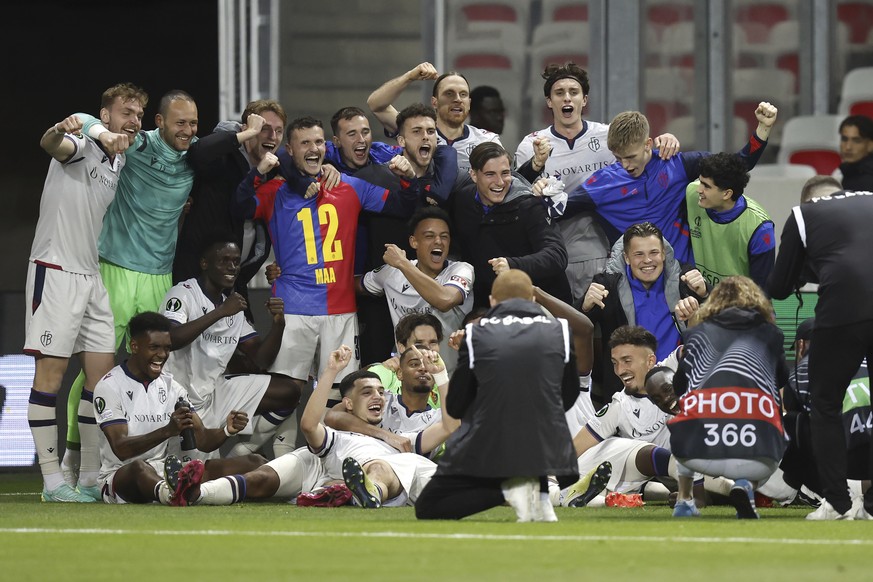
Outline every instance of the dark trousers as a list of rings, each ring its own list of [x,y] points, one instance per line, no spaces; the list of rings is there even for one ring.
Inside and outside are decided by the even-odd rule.
[[[450,475],[435,475],[425,487],[416,501],[415,510],[417,519],[460,519],[503,504],[505,500],[500,485],[506,479]]]
[[[847,471],[847,452],[842,419],[842,405],[846,389],[858,370],[864,357],[873,363],[873,320],[831,328],[815,328],[812,334],[809,362],[809,371],[812,412],[811,417],[812,444],[824,496],[838,512],[844,513],[851,508],[851,499],[846,485]],[[866,505],[873,508],[873,489],[866,498]]]

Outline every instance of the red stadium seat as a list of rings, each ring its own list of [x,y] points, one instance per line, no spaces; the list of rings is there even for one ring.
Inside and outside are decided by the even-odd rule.
[[[462,7],[462,11],[465,17],[469,21],[509,22],[518,22],[518,15],[514,7],[506,4],[498,3],[483,3],[481,4],[472,4]]]
[[[865,2],[839,2],[837,5],[837,19],[848,26],[850,33],[849,41],[853,44],[861,44],[866,42],[868,33],[873,27],[873,3]]]
[[[575,3],[557,7],[553,10],[552,18],[553,21],[588,21],[588,8],[587,4]]]
[[[814,167],[817,173],[823,175],[831,175],[839,166],[841,162],[839,153],[829,150],[799,150],[792,153],[788,159],[790,164],[804,164]]]
[[[693,6],[685,4],[653,4],[648,7],[647,12],[647,19],[650,24],[661,26],[667,26],[682,22],[693,20]]]

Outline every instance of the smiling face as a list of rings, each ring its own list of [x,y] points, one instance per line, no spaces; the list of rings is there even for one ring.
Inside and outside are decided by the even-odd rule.
[[[457,128],[463,125],[469,113],[470,104],[469,87],[465,79],[459,76],[452,75],[445,78],[440,82],[437,96],[432,98],[432,105],[437,111],[438,119],[449,127]]]
[[[258,135],[254,138],[245,142],[245,147],[254,166],[262,161],[266,152],[275,153],[280,145],[284,132],[285,127],[281,117],[273,111],[265,110],[260,115],[265,119],[265,123]]]
[[[198,111],[195,103],[186,99],[174,99],[168,106],[166,115],[157,114],[155,119],[161,138],[171,147],[177,151],[187,151],[193,139],[197,134],[198,124]]]
[[[333,139],[334,145],[339,149],[342,162],[350,168],[361,168],[369,164],[369,154],[372,141],[371,129],[367,118],[359,115],[349,119],[340,119],[337,123],[337,133]]]
[[[398,144],[404,148],[404,155],[412,164],[417,175],[421,175],[427,170],[437,146],[437,138],[435,121],[431,118],[426,116],[407,118],[397,138]]]
[[[512,178],[510,162],[507,156],[500,156],[489,160],[483,165],[481,170],[470,169],[470,175],[477,188],[482,203],[487,206],[491,206],[502,203],[510,189]]]
[[[581,125],[582,112],[587,102],[587,95],[584,95],[582,86],[576,79],[564,78],[555,82],[550,91],[550,95],[546,100],[548,108],[552,110],[554,118],[554,124],[566,127],[571,127]]]
[[[662,274],[664,266],[664,250],[662,241],[656,236],[630,238],[629,245],[624,250],[624,259],[629,266],[633,277],[643,283],[646,288],[650,287]]]
[[[241,251],[236,244],[229,242],[208,252],[206,257],[202,258],[200,264],[207,284],[217,291],[232,289],[240,271]]]
[[[131,356],[128,362],[128,366],[132,373],[138,377],[154,380],[159,377],[172,347],[170,333],[161,331],[147,331],[131,338],[130,345]]]
[[[130,136],[131,143],[141,129],[144,110],[141,102],[135,99],[130,99],[123,102],[122,97],[116,97],[108,108],[101,109],[100,114],[101,120],[106,127],[113,133],[125,133]]]
[[[317,176],[320,172],[326,149],[323,129],[317,126],[294,129],[289,137],[288,148],[298,170],[310,176]]]
[[[698,204],[701,208],[713,210],[719,212],[731,209],[736,204],[732,199],[733,191],[730,189],[721,189],[714,183],[713,179],[700,176],[698,188]]]
[[[418,268],[431,276],[435,276],[443,270],[451,242],[448,224],[443,220],[436,218],[429,218],[420,221],[416,226],[415,231],[409,240],[411,247],[415,250],[418,261]]]
[[[873,140],[863,137],[860,133],[858,127],[846,124],[840,132],[840,155],[842,163],[852,163],[857,162],[871,153],[873,153]]]
[[[619,151],[613,152],[617,160],[622,166],[633,178],[637,178],[641,176],[646,166],[652,158],[652,148],[653,140],[648,137],[644,142],[635,146],[631,146],[620,152]]]
[[[628,394],[639,394],[645,392],[645,378],[647,373],[656,364],[656,355],[647,347],[630,344],[621,344],[611,349],[611,358],[615,374],[619,377]]]
[[[342,400],[347,411],[368,423],[374,425],[381,423],[385,407],[384,388],[379,380],[372,378],[361,378],[356,380],[352,388]]]

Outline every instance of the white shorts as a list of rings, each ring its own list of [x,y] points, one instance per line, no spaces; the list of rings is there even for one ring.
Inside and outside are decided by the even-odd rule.
[[[24,352],[33,355],[42,355],[68,358],[78,352],[115,353],[114,317],[110,308],[109,297],[99,274],[85,275],[71,273],[30,262],[28,266],[26,289],[27,308]]]
[[[117,495],[114,489],[114,477],[118,469],[106,477],[98,480],[98,484],[101,490],[101,495],[104,502],[110,504],[124,504],[128,503],[124,499]],[[164,459],[153,459],[145,462],[154,469],[157,475],[162,478],[164,474]]]
[[[715,477],[724,477],[730,479],[747,479],[753,481],[766,481],[778,468],[779,462],[768,459],[735,459],[678,459],[677,471],[680,476],[690,477],[692,472],[696,472]]]
[[[312,491],[327,484],[331,480],[323,469],[320,459],[304,446],[269,461],[267,465],[277,473],[280,483],[279,487],[274,497],[289,498],[293,499],[303,491]]]
[[[344,344],[353,349],[353,361],[336,377],[336,382],[341,381],[346,375],[359,369],[360,365],[359,332],[356,313],[334,315],[310,316],[286,314],[281,349],[269,371],[286,375],[299,380],[307,380],[310,375],[318,376],[326,369],[330,353]]]
[[[587,451],[578,458],[578,464],[580,476],[584,476],[604,461],[609,461],[612,466],[612,473],[606,489],[621,493],[637,490],[652,478],[641,473],[636,467],[635,459],[639,450],[647,446],[656,446],[649,442],[619,437],[610,437]]]
[[[398,453],[377,459],[389,464],[397,476],[403,489],[403,493],[393,499],[387,501],[382,505],[390,506],[413,505],[416,501],[436,470],[437,466],[434,462],[420,455],[413,453]]]
[[[227,415],[234,410],[248,413],[249,422],[239,435],[252,435],[257,409],[270,383],[271,376],[263,374],[220,375],[214,391],[199,403],[191,403],[207,429],[225,427]],[[205,452],[197,450],[182,452],[180,439],[174,438],[168,442],[168,451],[185,461],[193,459],[207,460],[220,458],[220,451]]]

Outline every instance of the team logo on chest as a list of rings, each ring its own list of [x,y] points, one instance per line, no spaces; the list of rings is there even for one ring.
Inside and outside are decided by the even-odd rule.
[[[600,142],[597,137],[592,137],[588,143],[588,148],[593,152],[598,152],[602,147]]]
[[[164,387],[160,385],[158,392],[158,397],[161,404],[162,404],[166,403],[167,399],[167,393]]]
[[[231,316],[227,316],[225,319],[227,326],[230,327],[233,325],[234,320],[234,316],[232,314]]]

